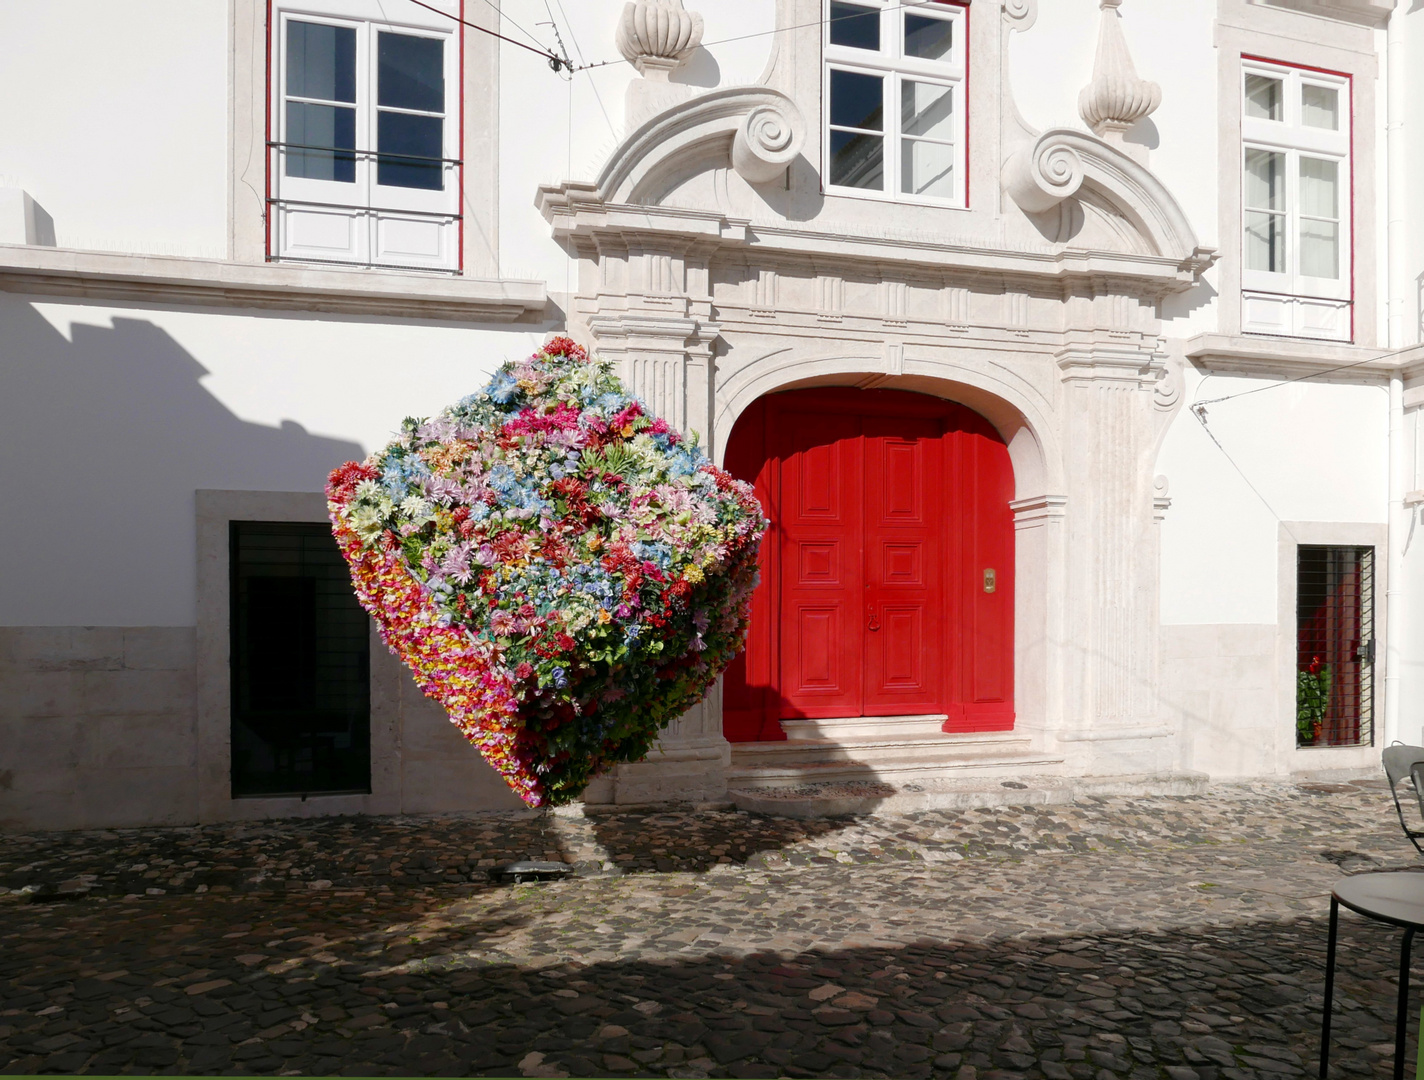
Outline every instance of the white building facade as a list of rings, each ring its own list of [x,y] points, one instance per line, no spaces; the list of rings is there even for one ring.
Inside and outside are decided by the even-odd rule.
[[[385,650],[353,603],[324,526],[326,472],[383,444],[406,415],[424,416],[481,387],[494,367],[561,332],[614,360],[644,401],[758,488],[772,520],[748,654],[647,759],[595,782],[589,802],[715,801],[780,787],[872,780],[922,794],[1005,780],[1183,791],[1205,780],[1371,771],[1388,741],[1424,742],[1424,549],[1411,546],[1424,491],[1424,213],[1407,194],[1424,179],[1424,13],[1389,0],[611,0],[152,0],[0,3],[0,433],[8,466],[0,482],[0,826],[27,829],[173,824],[312,814],[502,810],[520,805]]]

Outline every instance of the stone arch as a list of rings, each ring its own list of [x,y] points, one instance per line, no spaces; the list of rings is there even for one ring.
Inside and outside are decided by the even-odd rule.
[[[1038,389],[1005,368],[1001,374],[988,364],[958,361],[949,357],[907,359],[905,375],[887,375],[884,355],[859,350],[808,356],[792,345],[773,350],[717,376],[714,399],[712,447],[715,459],[723,463],[730,434],[738,419],[755,400],[777,391],[819,386],[856,386],[913,391],[952,400],[974,409],[994,426],[1008,447],[1015,479],[1015,607],[1013,637],[1016,731],[1040,750],[1045,744],[1054,670],[1053,643],[1062,614],[1055,586],[1061,576],[1064,553],[1063,517],[1066,507],[1063,459],[1052,402]]]
[[[757,399],[775,391],[818,386],[857,385],[914,391],[959,402],[977,411],[992,423],[1008,446],[1016,480],[1016,501],[1054,495],[1064,490],[1062,462],[1048,403],[1027,384],[975,366],[944,360],[917,360],[906,365],[912,370],[902,375],[886,375],[884,356],[854,354],[803,356],[789,346],[763,355],[719,379],[714,391],[713,454],[718,463],[724,459],[727,441],[739,415]]]

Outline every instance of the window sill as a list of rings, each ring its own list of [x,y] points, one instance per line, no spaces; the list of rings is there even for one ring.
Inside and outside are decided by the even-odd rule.
[[[1399,356],[1387,349],[1322,340],[1252,334],[1244,335],[1200,334],[1187,340],[1185,356],[1199,366],[1215,372],[1287,377],[1321,374],[1349,365],[1357,365],[1337,374],[1340,379],[1374,381],[1391,373],[1399,366]]]
[[[243,307],[450,320],[504,322],[543,314],[547,301],[546,285],[540,280],[484,279],[294,264],[247,264],[216,260],[76,250],[22,245],[0,245],[0,291],[217,307]]]

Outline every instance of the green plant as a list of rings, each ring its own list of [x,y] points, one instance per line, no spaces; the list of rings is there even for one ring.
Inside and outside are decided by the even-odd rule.
[[[1299,744],[1309,744],[1315,742],[1323,725],[1330,695],[1331,673],[1329,665],[1323,663],[1319,657],[1313,657],[1305,669],[1298,671],[1297,696],[1297,734]]]

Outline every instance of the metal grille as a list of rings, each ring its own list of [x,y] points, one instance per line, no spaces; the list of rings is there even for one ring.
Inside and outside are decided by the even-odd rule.
[[[1297,745],[1304,748],[1373,745],[1374,585],[1374,548],[1301,545],[1298,549],[1297,586]]]
[[[231,528],[231,572],[232,792],[234,797],[288,794],[370,792],[369,709],[369,623],[353,594],[348,571],[328,527],[322,524],[233,522]]]

